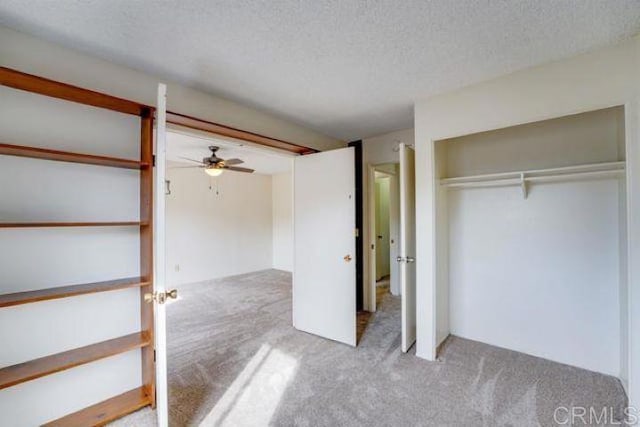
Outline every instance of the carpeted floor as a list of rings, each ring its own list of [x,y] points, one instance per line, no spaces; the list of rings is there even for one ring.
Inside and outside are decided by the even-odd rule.
[[[440,362],[428,362],[400,351],[400,299],[387,294],[371,319],[358,348],[353,348],[295,330],[291,325],[291,274],[270,270],[180,287],[180,299],[168,306],[170,417],[171,426],[396,426],[554,426],[553,414],[556,407],[611,407],[618,418],[627,400],[618,379],[452,336],[444,345]],[[144,409],[114,423],[118,426],[152,426],[156,422],[152,410]]]

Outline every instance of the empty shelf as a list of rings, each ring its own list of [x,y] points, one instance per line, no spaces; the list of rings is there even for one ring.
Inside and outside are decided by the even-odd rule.
[[[146,105],[120,98],[63,83],[18,71],[4,67],[0,67],[0,85],[65,100],[93,106],[123,113],[141,116],[149,113],[155,109]]]
[[[147,222],[133,221],[114,221],[112,222],[0,222],[0,228],[31,228],[54,227],[98,227],[121,226],[134,226],[147,225]]]
[[[66,427],[89,426],[102,426],[132,412],[151,404],[151,400],[142,386],[76,412],[45,424],[41,427]]]
[[[148,166],[148,163],[141,162],[137,160],[133,160],[113,157],[102,156],[62,151],[42,148],[5,144],[0,144],[0,154],[13,156],[33,158],[56,161],[115,167],[130,169],[141,169]]]
[[[146,331],[136,333],[59,353],[10,366],[0,369],[0,390],[9,387],[78,366],[109,357],[135,349],[145,347],[151,343],[150,334]]]
[[[5,307],[30,303],[55,299],[77,296],[87,294],[117,290],[135,287],[143,287],[151,283],[143,280],[140,276],[120,279],[91,283],[64,286],[0,295],[0,308]]]

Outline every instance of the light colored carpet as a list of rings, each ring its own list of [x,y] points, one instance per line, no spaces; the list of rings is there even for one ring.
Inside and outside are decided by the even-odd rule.
[[[560,406],[612,407],[618,417],[626,403],[626,398],[618,379],[452,336],[444,346],[440,362],[428,362],[400,351],[400,299],[387,293],[378,311],[373,315],[358,347],[353,348],[295,330],[291,325],[291,274],[270,270],[240,276],[180,287],[180,300],[168,306],[170,426],[259,426],[264,425],[295,426],[554,426],[553,411]],[[152,410],[144,409],[114,423],[118,426],[151,426],[156,422]]]

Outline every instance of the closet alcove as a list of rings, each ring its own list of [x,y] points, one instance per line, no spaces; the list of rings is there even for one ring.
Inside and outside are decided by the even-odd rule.
[[[627,248],[625,166],[625,133],[624,106],[605,109],[443,140],[435,142],[437,250],[438,268],[438,305],[449,309],[439,311],[439,321],[451,334],[626,379],[628,330]]]

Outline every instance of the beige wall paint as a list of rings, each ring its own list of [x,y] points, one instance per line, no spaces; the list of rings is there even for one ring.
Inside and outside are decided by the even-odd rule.
[[[169,287],[272,268],[272,188],[270,175],[227,172],[216,178],[211,178],[199,169],[169,169],[166,177],[171,181],[171,194],[166,199],[166,279]]]
[[[140,102],[155,106],[156,100],[157,83],[162,82],[167,84],[167,106],[169,110],[257,133],[322,150],[344,147],[346,143],[279,118],[225,99],[207,94],[153,75],[105,61],[4,27],[0,27],[0,65],[6,67]]]
[[[272,180],[273,238],[273,268],[293,272],[293,182],[292,171],[284,173],[272,175]]]

